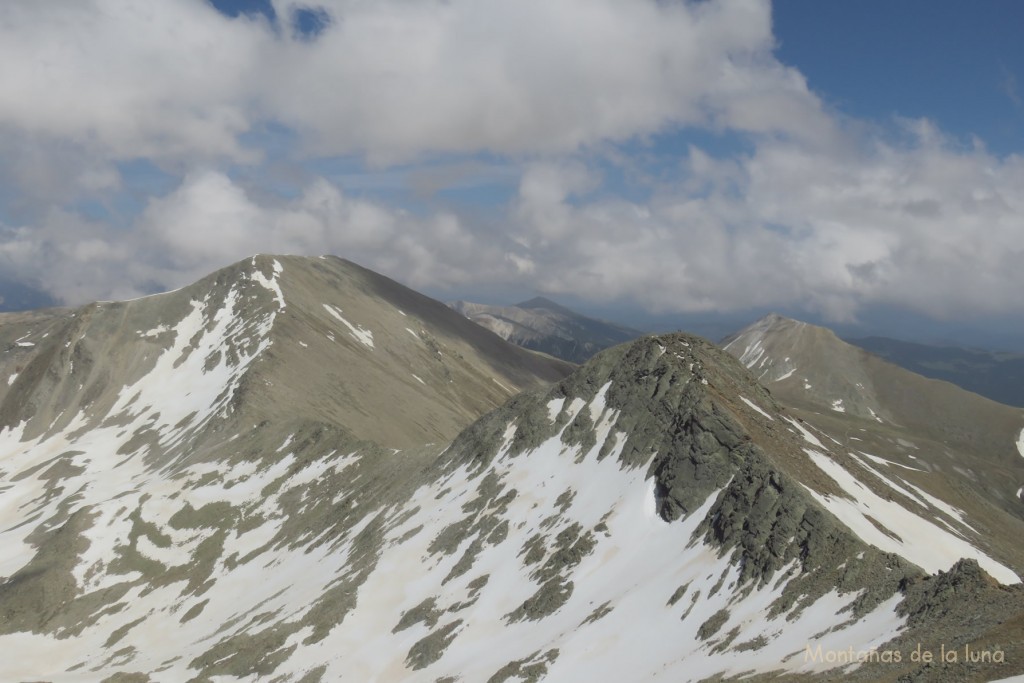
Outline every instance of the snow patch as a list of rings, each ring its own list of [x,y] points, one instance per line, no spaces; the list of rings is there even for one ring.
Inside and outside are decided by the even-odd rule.
[[[845,408],[843,405],[843,399],[837,399],[831,402],[831,406],[833,411],[840,412],[845,412]]]
[[[896,462],[884,459],[862,451],[857,451],[858,454],[867,458],[871,461],[877,464],[894,466],[917,472],[926,472],[927,470],[912,467]],[[856,437],[850,437],[851,441],[852,439],[861,440]],[[913,455],[908,455],[908,457],[916,459]]]
[[[415,374],[410,375],[416,380],[422,384],[426,386],[426,382],[425,381]]]
[[[19,373],[15,373],[11,375],[10,375],[7,381],[8,386],[14,385],[13,384],[18,376]]]
[[[612,384],[612,380],[608,380],[601,388],[589,404],[588,403],[591,419],[596,422],[604,411],[606,407],[606,395]]]
[[[1018,437],[1016,444],[1017,449],[1020,455],[1024,458],[1024,429],[1022,429]]]
[[[825,448],[821,441],[817,438],[801,424],[793,418],[786,417],[785,419],[796,428],[806,441],[824,450]]]
[[[885,485],[909,499],[914,500],[926,508],[930,505],[943,512],[951,518],[956,520],[972,531],[977,531],[967,522],[967,516],[965,512],[926,492],[905,480],[895,476],[891,477],[871,467],[859,459],[852,451],[850,455],[854,457],[862,467],[874,474]],[[871,460],[886,464],[899,465],[865,453],[860,453]],[[912,468],[900,466],[913,471],[924,471]],[[944,520],[940,520],[945,524]]]
[[[276,258],[273,262],[273,273],[270,277],[264,276],[262,272],[256,268],[256,260],[253,256],[252,263],[254,269],[251,278],[256,282],[260,284],[273,293],[280,309],[284,309],[286,304],[284,298],[283,293],[278,282],[278,276],[283,272],[283,268]]]
[[[550,422],[554,422],[561,411],[565,401],[565,397],[560,397],[550,400],[547,404],[547,409]]]
[[[773,420],[773,418],[766,412],[758,406],[751,401],[746,398],[741,396],[740,399],[751,408],[769,420]]]
[[[765,351],[762,345],[761,339],[756,339],[746,347],[739,360],[746,368],[751,368],[761,360],[765,355]]]
[[[323,306],[329,313],[345,325],[348,329],[351,336],[369,348],[374,348],[373,335],[371,331],[351,323],[342,316],[342,309],[324,303]]]
[[[145,332],[138,332],[139,336],[143,338],[154,338],[170,330],[170,328],[166,325],[162,324],[154,328],[149,330]]]

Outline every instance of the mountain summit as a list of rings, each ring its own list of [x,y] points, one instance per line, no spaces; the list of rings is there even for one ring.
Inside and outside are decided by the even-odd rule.
[[[233,416],[241,406],[252,423],[285,419],[319,421],[342,426],[356,437],[395,447],[450,440],[471,421],[520,391],[562,378],[572,366],[512,346],[434,301],[376,273],[335,257],[256,256],[223,269],[184,289],[131,301],[98,303],[72,311],[45,312],[33,318],[23,313],[0,318],[0,347],[5,349],[0,368],[0,426],[14,427],[26,420],[26,435],[37,436],[67,427],[76,416],[135,414],[172,397],[183,407],[161,413],[158,424],[180,430],[203,425],[212,415]]]
[[[229,678],[305,681],[717,680],[741,676],[878,680],[931,675],[928,667],[909,658],[915,646],[989,652],[988,660],[949,670],[958,681],[1024,673],[1019,615],[1024,611],[1021,550],[989,541],[990,521],[916,485],[915,475],[845,445],[777,400],[737,359],[699,337],[682,334],[647,337],[603,351],[567,376],[556,361],[515,349],[466,320],[444,322],[433,303],[342,261],[257,257],[169,295],[0,326],[22,366],[8,390],[33,406],[8,401],[0,437],[0,647],[19,656],[0,659],[0,679],[181,681]],[[534,383],[443,443],[425,419],[428,404],[453,420],[473,408],[445,389],[451,383],[486,404],[488,383]],[[331,382],[291,368],[308,352]],[[356,393],[393,399],[360,412]],[[413,446],[389,446],[388,423]],[[433,392],[428,402],[407,398],[410,385]],[[302,398],[287,378],[326,397]]]

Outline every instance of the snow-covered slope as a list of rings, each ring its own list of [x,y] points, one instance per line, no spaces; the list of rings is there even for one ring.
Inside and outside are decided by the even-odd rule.
[[[956,508],[897,478],[869,455],[856,456],[783,408],[733,359],[699,337],[668,334],[608,350],[553,386],[522,392],[442,445],[420,426],[420,443],[400,449],[365,436],[388,425],[414,435],[401,408],[370,419],[305,371],[296,371],[314,394],[306,402],[280,390],[305,351],[325,367],[334,352],[353,377],[376,376],[398,403],[409,389],[436,388],[447,367],[451,383],[467,388],[515,381],[528,366],[487,361],[482,341],[458,336],[459,323],[439,322],[408,294],[353,298],[312,283],[366,276],[352,269],[304,270],[287,258],[264,257],[176,295],[79,311],[72,322],[55,318],[23,340],[42,347],[11,386],[30,402],[0,432],[0,649],[0,680],[258,680],[309,681],[704,680],[725,676],[845,676],[857,681],[915,673],[920,663],[837,661],[835,652],[912,651],[914,644],[1004,649],[1011,666],[974,666],[971,675],[1023,673],[1024,645],[999,638],[1024,607],[1024,586],[1000,586],[981,569],[1010,584],[1021,567],[983,547],[983,533]],[[423,361],[407,383],[400,361],[423,347],[440,359],[436,368]],[[921,551],[911,533],[939,535],[952,551],[937,558]],[[864,538],[864,519],[894,544]],[[93,340],[78,356],[71,329]],[[435,390],[431,401],[444,407],[447,393]],[[410,318],[408,329],[385,323]]]

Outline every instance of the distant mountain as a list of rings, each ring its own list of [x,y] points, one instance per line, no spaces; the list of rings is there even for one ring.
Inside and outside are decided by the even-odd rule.
[[[762,385],[738,360],[700,337],[683,334],[649,336],[605,350],[579,368],[513,346],[441,305],[345,260],[258,256],[222,270],[180,291],[128,302],[0,318],[0,520],[0,649],[0,680],[135,681],[269,680],[298,683],[321,681],[703,681],[720,680],[983,681],[1024,673],[1024,522],[963,482],[1021,475],[1024,457],[1005,461],[1003,449],[950,465],[938,443],[900,444],[907,428],[826,409],[790,407]],[[987,658],[939,666],[911,659],[916,648],[938,654],[940,648]],[[913,452],[895,455],[859,444],[890,442]],[[871,399],[883,410],[890,396],[882,390]],[[774,349],[774,328],[758,339]]]
[[[881,337],[847,338],[851,343],[891,362],[921,375],[950,382],[963,388],[1004,404],[1024,407],[1024,355],[953,347],[925,345]]]
[[[520,346],[576,363],[584,362],[600,350],[635,339],[643,335],[640,331],[605,321],[586,317],[543,297],[538,297],[512,306],[495,306],[462,301],[451,303],[451,307],[463,315],[505,339]]]

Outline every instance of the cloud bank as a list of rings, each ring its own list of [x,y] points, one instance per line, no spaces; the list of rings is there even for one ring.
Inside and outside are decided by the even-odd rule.
[[[839,320],[852,320],[865,306],[894,305],[936,316],[1023,313],[1024,160],[948,139],[929,121],[862,122],[825,107],[799,72],[775,59],[770,4],[759,0],[672,2],[453,0],[338,0],[317,6],[327,21],[317,36],[303,35],[259,16],[226,17],[201,0],[14,2],[0,8],[0,235],[0,272],[37,285],[70,303],[132,296],[181,285],[253,252],[337,253],[418,287],[438,289],[501,284],[610,302],[630,300],[659,313],[797,306]],[[367,173],[424,172],[440,157],[463,169],[498,163],[514,172],[506,196],[482,208],[465,200],[413,202],[424,186],[423,175],[401,196],[346,190],[339,178],[317,170],[316,162],[338,159]],[[166,174],[169,187],[156,191],[140,183],[129,166],[142,160]],[[305,4],[276,0],[276,14],[287,19]],[[731,142],[722,149],[697,142],[701,135]],[[430,180],[428,196],[445,189]]]

